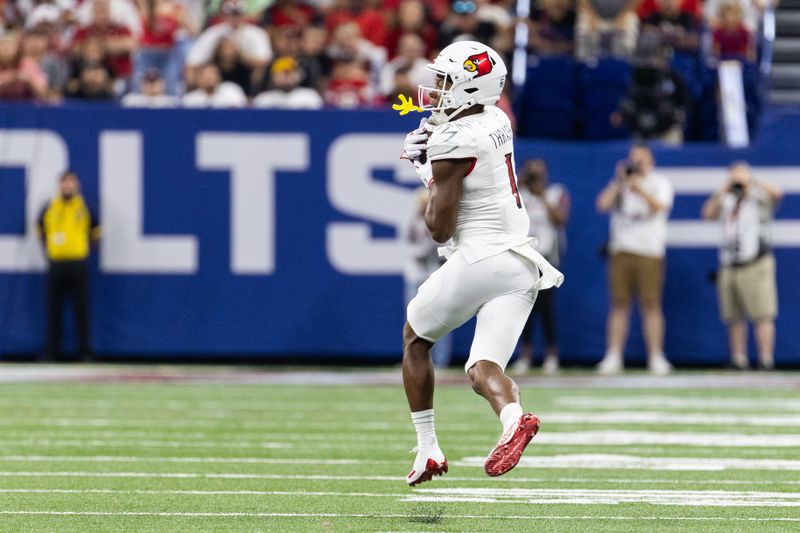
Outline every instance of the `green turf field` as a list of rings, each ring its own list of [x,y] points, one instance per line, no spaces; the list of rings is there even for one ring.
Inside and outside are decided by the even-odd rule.
[[[574,387],[566,377],[545,387],[522,386],[524,405],[540,414],[542,429],[515,470],[496,480],[485,477],[481,462],[499,436],[500,425],[485,403],[460,382],[437,389],[436,414],[440,443],[451,465],[449,475],[411,490],[403,481],[413,459],[414,436],[401,386],[371,385],[321,386],[260,384],[189,384],[184,382],[2,383],[0,390],[0,531],[8,531],[564,531],[800,531],[800,394],[789,387],[706,389]],[[461,381],[461,374],[454,370],[449,380]]]

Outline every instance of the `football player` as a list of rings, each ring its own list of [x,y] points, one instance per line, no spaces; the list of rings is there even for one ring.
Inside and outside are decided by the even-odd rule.
[[[435,434],[433,402],[434,372],[429,350],[437,340],[477,315],[475,334],[465,369],[476,392],[488,401],[503,425],[502,435],[484,464],[488,476],[499,476],[514,468],[539,427],[538,417],[521,409],[518,386],[504,372],[539,290],[561,285],[564,277],[534,249],[535,240],[528,236],[529,220],[518,189],[515,171],[512,128],[508,117],[495,106],[502,93],[508,71],[496,51],[479,42],[463,41],[448,45],[428,67],[436,76],[435,87],[419,87],[419,103],[432,114],[405,138],[403,157],[411,159],[423,184],[432,191],[424,217],[434,239],[441,244],[452,239],[452,244],[439,250],[448,261],[425,281],[409,304],[403,334],[403,381],[418,439],[416,460],[405,481],[412,486],[447,472],[448,466]]]

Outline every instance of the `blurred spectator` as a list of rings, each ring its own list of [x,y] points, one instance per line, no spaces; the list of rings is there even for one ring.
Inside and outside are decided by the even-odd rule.
[[[632,0],[579,0],[579,5],[576,35],[576,55],[580,60],[584,60],[607,56],[627,59],[632,53],[635,47],[637,39],[639,20],[634,10]]]
[[[403,271],[405,291],[405,306],[416,296],[419,286],[428,279],[431,274],[441,266],[443,262],[438,253],[439,244],[434,241],[426,224],[424,216],[430,194],[428,188],[419,188],[413,211],[406,229],[406,246],[407,254]],[[445,368],[449,365],[452,353],[452,334],[448,334],[432,345],[430,352],[433,364],[437,368]]]
[[[245,16],[246,5],[243,0],[223,0],[220,9],[223,21],[218,24],[211,26],[199,36],[191,48],[186,59],[186,66],[190,69],[187,73],[190,83],[194,81],[197,68],[212,61],[219,42],[225,37],[231,38],[236,45],[240,57],[244,63],[255,71],[254,75],[260,79],[263,75],[266,66],[272,58],[273,54],[269,37],[266,31],[248,22]]]
[[[341,24],[337,27],[326,50],[328,56],[334,65],[340,61],[349,61],[353,58],[367,67],[367,74],[373,74],[370,81],[377,81],[377,77],[386,60],[386,50],[373,44],[362,37],[359,27],[354,21]]]
[[[530,219],[529,235],[538,239],[537,249],[554,267],[559,268],[561,260],[566,249],[565,226],[569,218],[570,208],[570,196],[565,187],[559,184],[549,184],[548,170],[544,161],[540,159],[528,161],[525,167],[520,192]],[[545,354],[542,367],[544,373],[550,375],[556,373],[559,368],[559,353],[556,334],[556,312],[554,302],[555,290],[545,290],[539,292],[521,336],[520,354],[514,366],[515,373],[522,374],[527,373],[533,361],[534,350],[533,337],[534,320],[537,316],[541,322],[545,344]]]
[[[393,58],[397,55],[399,41],[404,35],[414,34],[422,38],[425,48],[423,54],[428,58],[437,47],[437,31],[426,19],[426,5],[420,0],[403,0],[398,7],[394,24],[387,37],[386,46],[389,57]]]
[[[222,81],[219,69],[215,64],[209,63],[199,68],[197,74],[197,88],[183,96],[182,105],[186,107],[240,108],[247,106],[247,98],[243,90],[236,83]]]
[[[537,55],[572,55],[574,51],[575,41],[576,12],[574,6],[574,0],[542,0],[540,8],[533,10],[530,16],[529,46]]]
[[[74,10],[76,6],[74,1],[70,0],[58,0],[56,1],[40,1],[32,10],[25,20],[25,28],[29,30],[39,29],[43,26],[48,26],[49,28],[63,30],[74,24],[75,20]]]
[[[334,107],[348,109],[373,105],[375,101],[375,91],[371,83],[367,72],[362,63],[354,57],[341,57],[336,63],[324,93],[324,99],[327,104]]]
[[[92,355],[90,339],[89,304],[89,267],[88,260],[93,243],[100,238],[99,220],[88,207],[80,192],[80,185],[77,175],[71,171],[67,171],[59,178],[59,195],[45,206],[38,219],[38,228],[48,262],[47,285],[47,332],[43,358],[51,360],[58,358],[61,341],[63,304],[66,296],[72,296],[78,340],[78,354],[81,359],[89,360]]]
[[[693,54],[698,51],[699,43],[699,28],[694,14],[681,10],[681,0],[657,0],[658,10],[642,21],[646,32],[648,28],[660,32],[662,42],[677,52],[681,52]]]
[[[242,0],[242,13],[249,21],[254,22],[258,20],[261,13],[267,8],[272,5],[273,0]],[[207,26],[217,25],[224,17],[220,7],[225,3],[225,0],[202,0],[206,6],[208,17]]]
[[[703,17],[701,8],[708,0],[703,1],[699,0],[680,0],[680,11],[686,13],[693,15],[699,22]],[[645,20],[658,11],[659,7],[658,0],[643,0],[638,3],[636,10],[640,20]]]
[[[691,102],[691,97],[680,75],[670,69],[667,58],[667,50],[662,46],[659,33],[645,32],[640,40],[634,63],[632,81],[628,93],[620,102],[619,113],[612,116],[612,122],[616,125],[624,124],[637,139],[657,139],[670,144],[680,144],[683,140],[683,127],[686,120],[686,114]]]
[[[68,77],[68,67],[63,59],[48,49],[49,39],[48,34],[38,30],[34,30],[24,36],[22,42],[22,50],[23,58],[35,62],[42,71],[46,79],[47,88],[44,97],[48,100],[53,101],[58,99],[62,93]]]
[[[294,109],[317,109],[323,107],[323,101],[320,95],[316,90],[306,87],[299,87],[302,75],[299,65],[293,57],[280,57],[270,66],[271,84],[273,89],[257,95],[252,102],[254,107],[267,108]]]
[[[430,62],[423,56],[425,47],[423,40],[415,34],[405,34],[399,42],[397,57],[384,66],[380,75],[380,90],[383,95],[392,95],[396,92],[395,81],[395,74],[401,69],[405,70],[408,77],[409,85],[414,88],[423,85],[433,86],[434,74],[425,67]],[[415,88],[413,92],[407,95],[411,96],[417,92]]]
[[[219,42],[216,49],[213,60],[219,69],[223,81],[236,83],[248,95],[252,93],[254,71],[251,67],[247,65],[241,57],[234,41],[228,37],[224,37]]]
[[[287,25],[273,30],[274,40],[273,39],[275,57],[292,57],[297,61],[301,78],[300,85],[318,90],[326,69],[327,58],[325,54],[325,47],[327,34],[323,27],[308,26],[304,30],[296,26]],[[260,91],[271,89],[271,73],[268,68],[265,78],[260,82]],[[311,44],[312,54],[307,53],[303,45],[307,39]]]
[[[628,160],[617,163],[615,176],[597,197],[597,208],[602,213],[610,213],[610,241],[607,249],[610,254],[609,275],[611,306],[608,321],[608,335],[606,353],[596,370],[602,374],[616,374],[624,369],[623,354],[628,334],[632,298],[638,297],[647,354],[649,372],[658,375],[668,374],[673,369],[663,353],[664,331],[664,319],[661,305],[664,279],[664,260],[667,232],[667,219],[673,203],[674,193],[670,181],[654,170],[654,159],[651,150],[643,145],[635,145],[630,151]]]
[[[439,29],[438,47],[441,49],[455,41],[472,40],[486,43],[490,43],[497,32],[494,22],[482,21],[478,18],[476,1],[470,0],[455,0],[452,5],[451,13]]]
[[[107,68],[102,63],[88,63],[83,65],[78,78],[69,84],[66,96],[70,98],[86,100],[107,101],[112,100],[114,96],[113,81],[110,76]]]
[[[327,40],[327,34],[324,28],[312,26],[304,29],[301,40],[301,50],[298,60],[306,75],[302,83],[304,85],[319,90],[323,87],[325,79],[329,76],[332,69],[332,60],[328,57],[326,48]]]
[[[142,32],[141,19],[135,0],[83,0],[79,5],[75,12],[75,16],[79,25],[83,27],[88,27],[93,25],[96,21],[96,12],[95,3],[100,2],[105,4],[105,11],[104,16],[110,20],[110,24],[127,28],[130,34],[138,39]]]
[[[732,3],[740,6],[742,19],[744,24],[749,31],[753,33],[758,31],[763,12],[766,7],[778,5],[778,0],[705,0],[703,3],[703,14],[708,23],[713,30],[721,24],[720,15],[720,9],[722,5]]]
[[[279,29],[287,27],[292,27],[301,29],[311,25],[319,25],[322,21],[322,16],[318,9],[304,1],[300,0],[276,0],[273,5],[264,10],[261,20],[261,25],[273,29]]]
[[[388,28],[386,17],[386,10],[382,9],[382,0],[335,0],[332,8],[327,13],[325,21],[329,34],[335,34],[340,25],[353,23],[358,26],[360,35],[372,44],[379,47],[386,47]]]
[[[721,60],[729,60],[733,59],[750,62],[754,62],[756,58],[755,42],[751,33],[744,24],[742,16],[742,10],[739,4],[732,2],[719,5],[717,26],[713,31],[713,42],[715,55]]]
[[[103,47],[99,38],[89,36],[73,48],[72,60],[69,69],[69,78],[66,87],[66,92],[72,92],[76,91],[80,82],[81,73],[87,65],[93,65],[101,64],[107,71],[108,77],[111,78],[111,72],[107,62]]]
[[[754,321],[760,368],[771,370],[774,366],[775,317],[778,311],[775,271],[775,261],[771,248],[771,234],[770,227],[776,207],[782,197],[782,192],[772,184],[754,180],[749,165],[740,161],[731,165],[729,178],[722,188],[709,198],[703,206],[702,214],[705,219],[716,219],[720,221],[722,231],[719,252],[720,269],[717,280],[720,312],[722,320],[728,326],[731,362],[734,367],[744,369],[748,367],[747,344],[747,319]]]
[[[93,17],[90,24],[79,29],[76,33],[74,40],[75,45],[78,46],[89,38],[97,39],[99,44],[103,51],[112,74],[116,79],[124,79],[132,74],[132,54],[136,47],[136,42],[130,30],[125,26],[115,23],[110,16],[109,0],[92,0],[92,11]]]
[[[160,73],[157,69],[149,69],[142,77],[140,84],[139,92],[132,92],[125,95],[121,100],[121,104],[126,107],[153,108],[169,108],[178,106],[178,98],[172,95],[166,94],[166,84]]]
[[[21,49],[20,34],[15,32],[10,32],[0,36],[0,99],[7,100],[30,100],[46,98],[48,89],[48,79],[35,59],[23,56]]]
[[[182,32],[187,32],[189,28],[185,10],[182,5],[173,0],[139,0],[143,32],[139,41],[139,47],[135,60],[134,90],[138,89],[140,81],[145,72],[151,69],[155,68],[162,72],[167,92],[173,95],[178,94],[182,73],[182,59],[181,49],[177,44]]]

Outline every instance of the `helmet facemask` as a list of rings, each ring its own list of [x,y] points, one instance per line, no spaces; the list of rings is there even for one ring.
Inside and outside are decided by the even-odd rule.
[[[418,104],[426,111],[432,111],[430,122],[434,124],[443,124],[453,119],[459,114],[476,103],[475,98],[468,98],[465,102],[457,96],[455,86],[465,81],[467,77],[462,74],[454,74],[438,69],[428,64],[428,69],[436,74],[435,85],[431,87],[420,85],[418,89]],[[434,100],[430,97],[435,95]]]

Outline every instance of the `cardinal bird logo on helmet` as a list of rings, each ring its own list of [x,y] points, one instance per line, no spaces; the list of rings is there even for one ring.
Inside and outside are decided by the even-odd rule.
[[[469,72],[474,73],[476,78],[492,72],[493,64],[489,55],[488,51],[484,51],[484,52],[470,56],[466,59],[463,65],[464,69]]]

